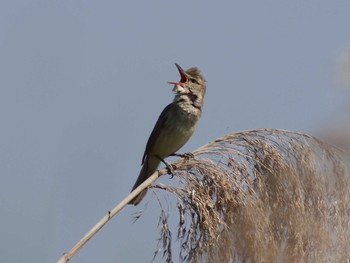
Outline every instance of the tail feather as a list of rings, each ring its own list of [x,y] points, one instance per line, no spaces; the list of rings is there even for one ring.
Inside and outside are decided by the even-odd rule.
[[[142,167],[138,177],[132,189],[132,191],[135,189],[151,176],[156,170],[160,162],[157,158],[153,157],[147,157]],[[141,202],[141,201],[145,196],[147,192],[147,189],[145,189],[132,200],[128,203],[135,205],[135,206]]]

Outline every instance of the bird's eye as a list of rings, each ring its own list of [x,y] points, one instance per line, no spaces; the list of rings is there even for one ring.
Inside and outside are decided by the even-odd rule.
[[[198,81],[196,79],[192,78],[190,78],[190,82],[197,84],[198,84]]]

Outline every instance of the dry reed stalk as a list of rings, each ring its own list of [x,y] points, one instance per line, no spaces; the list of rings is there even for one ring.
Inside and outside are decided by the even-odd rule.
[[[350,230],[350,178],[342,161],[342,152],[311,136],[283,130],[262,129],[229,134],[203,146],[193,152],[193,157],[180,159],[174,162],[173,173],[178,182],[177,185],[156,184],[153,188],[165,190],[176,196],[179,218],[178,225],[174,230],[169,226],[167,210],[168,201],[160,203],[160,221],[162,254],[167,262],[173,262],[172,243],[172,231],[176,231],[180,249],[179,260],[185,262],[350,262]]]

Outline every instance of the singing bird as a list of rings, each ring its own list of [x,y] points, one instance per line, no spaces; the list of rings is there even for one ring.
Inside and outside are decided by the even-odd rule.
[[[176,82],[167,82],[174,85],[173,91],[176,93],[173,102],[164,108],[158,119],[148,140],[142,160],[142,167],[138,177],[132,189],[133,190],[141,184],[155,172],[160,162],[165,158],[179,150],[188,140],[191,136],[196,128],[196,124],[201,115],[204,97],[206,90],[206,82],[198,68],[192,67],[184,71],[179,65],[175,63],[181,77],[180,81]],[[145,189],[128,204],[136,205],[146,196],[147,189]]]

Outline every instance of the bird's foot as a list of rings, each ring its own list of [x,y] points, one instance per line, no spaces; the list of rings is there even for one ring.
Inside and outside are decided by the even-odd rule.
[[[174,170],[177,169],[176,165],[170,163],[166,161],[158,156],[156,157],[166,166],[168,174],[172,175],[171,176],[171,180],[174,176]]]
[[[187,152],[182,154],[178,153],[174,153],[170,155],[173,156],[175,156],[183,158],[188,160],[189,159],[194,158],[194,154],[190,152]]]
[[[169,172],[167,173],[171,175],[170,179],[171,179],[173,178],[175,173],[174,170],[177,168],[176,165],[165,162],[167,163],[165,164],[168,171]]]

